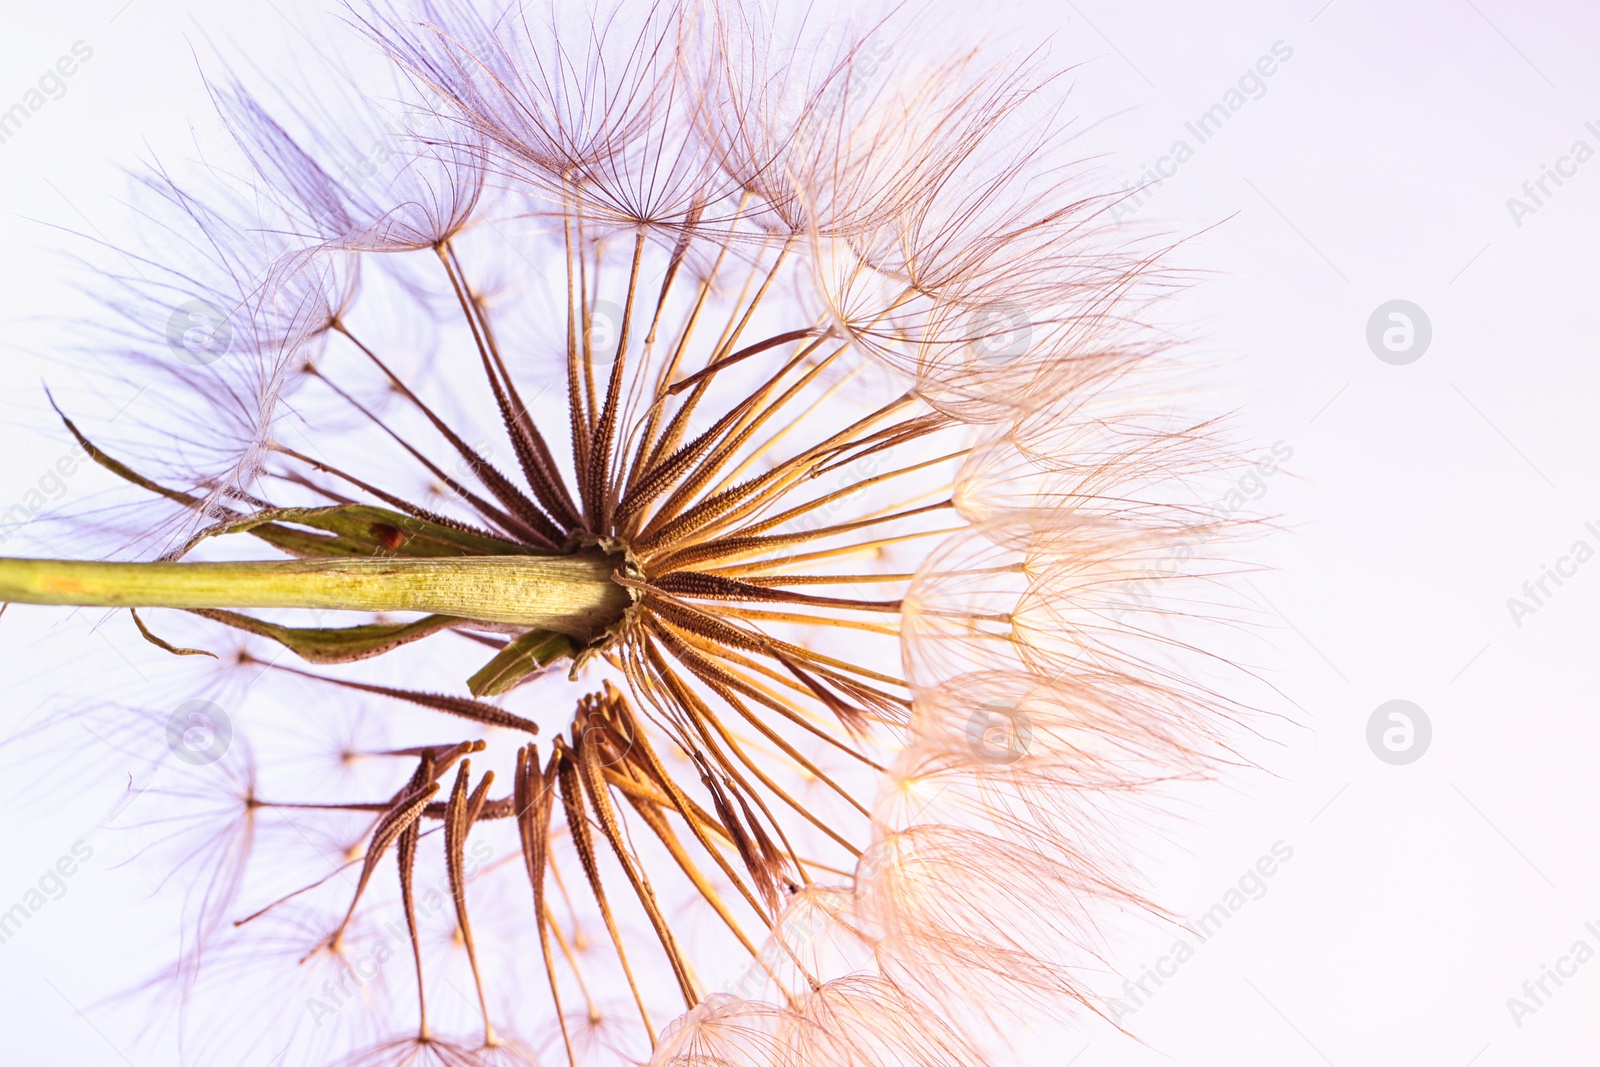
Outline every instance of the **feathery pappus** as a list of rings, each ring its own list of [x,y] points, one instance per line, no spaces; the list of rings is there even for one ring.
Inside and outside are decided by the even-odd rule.
[[[1118,835],[1167,789],[1225,763],[1246,709],[1213,691],[1208,653],[1182,627],[1206,619],[1231,565],[1212,558],[1230,523],[1194,505],[1220,454],[1212,421],[1179,417],[1170,342],[1145,314],[1170,288],[1152,250],[1109,225],[1114,198],[1085,191],[1059,84],[1042,51],[1006,54],[948,39],[910,8],[847,16],[743,0],[420,2],[352,5],[347,27],[376,61],[342,90],[263,98],[231,75],[211,83],[231,157],[183,178],[157,166],[139,181],[151,244],[124,250],[105,302],[118,374],[161,399],[160,412],[97,429],[63,393],[52,399],[76,445],[143,503],[119,515],[124,563],[0,560],[0,598],[130,608],[140,632],[167,653],[218,655],[217,675],[274,695],[269,714],[146,716],[179,757],[157,798],[190,922],[177,962],[159,978],[188,1057],[213,1064],[285,1048],[283,1063],[930,1067],[1014,1063],[1020,1020],[1100,1011],[1084,972],[1100,965],[1096,914],[1144,905]],[[313,775],[283,755],[323,731],[337,770]]]

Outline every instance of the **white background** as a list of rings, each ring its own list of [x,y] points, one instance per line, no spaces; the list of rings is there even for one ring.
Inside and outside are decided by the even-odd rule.
[[[1215,377],[1252,453],[1285,441],[1294,454],[1254,506],[1283,527],[1259,548],[1276,570],[1251,579],[1275,651],[1261,662],[1296,724],[1188,823],[1166,829],[1176,848],[1150,871],[1154,897],[1180,915],[1205,912],[1280,840],[1294,857],[1125,1023],[1139,1041],[1087,1022],[1072,1045],[1039,1051],[1047,1067],[1133,1065],[1558,1065],[1595,1063],[1600,961],[1591,962],[1518,1026],[1506,1004],[1522,987],[1600,923],[1600,715],[1600,562],[1590,562],[1518,627],[1505,602],[1600,524],[1600,370],[1595,338],[1600,159],[1590,161],[1518,225],[1506,203],[1581,138],[1598,151],[1600,11],[1589,5],[1463,0],[1192,4],[1084,2],[1008,7],[984,20],[1027,41],[1054,32],[1053,57],[1076,68],[1074,98],[1108,182],[1132,182],[1217,101],[1278,41],[1293,51],[1251,99],[1139,208],[1137,222],[1194,238],[1177,261],[1209,273],[1179,306],[1195,349],[1224,365]],[[149,0],[24,5],[8,0],[0,17],[0,107],[8,106],[80,39],[95,55],[0,153],[0,507],[23,497],[67,447],[42,398],[71,279],[48,223],[91,233],[119,214],[120,174],[152,145],[181,148],[188,121],[211,121],[191,50],[208,35],[259,49],[308,48],[295,29],[322,5],[288,0],[227,7]],[[0,1023],[8,1063],[156,1063],[96,1013],[95,1000],[162,952],[140,920],[148,881],[92,860],[19,935],[0,947]],[[123,627],[35,610],[0,619],[0,734],[35,714],[57,689],[49,670],[65,663],[80,687],[154,655]],[[33,802],[0,815],[0,908],[10,905],[78,839],[95,842],[123,784],[102,759],[103,780],[28,783]],[[1368,715],[1395,697],[1415,701],[1432,720],[1432,747],[1408,767],[1381,763],[1365,741]],[[1367,317],[1396,297],[1416,302],[1432,322],[1432,345],[1410,366],[1382,363],[1366,345]],[[1167,953],[1175,932],[1152,927],[1116,943],[1113,964],[1130,976]]]

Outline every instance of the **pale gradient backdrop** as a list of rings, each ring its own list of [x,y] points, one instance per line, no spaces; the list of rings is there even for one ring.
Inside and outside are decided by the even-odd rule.
[[[1277,517],[1282,529],[1257,547],[1271,567],[1248,587],[1271,628],[1258,664],[1284,694],[1275,710],[1299,723],[1251,753],[1267,769],[1239,776],[1166,834],[1173,847],[1151,859],[1151,894],[1192,923],[1211,913],[1208,938],[1146,922],[1113,933],[1109,963],[1145,987],[1120,994],[1128,1036],[1094,1021],[1036,1051],[1040,1067],[1498,1067],[1594,1064],[1600,959],[1576,964],[1575,942],[1600,950],[1600,562],[1570,556],[1576,541],[1600,549],[1600,301],[1600,67],[1600,7],[1473,0],[1170,3],[1052,0],[1001,7],[983,20],[1028,42],[1053,34],[1053,55],[1073,71],[1085,151],[1113,188],[1160,169],[1171,176],[1132,203],[1128,225],[1194,235],[1175,259],[1205,276],[1170,309],[1233,408],[1249,453],[1293,452],[1269,479],[1239,472],[1256,512]],[[278,54],[312,48],[294,29],[324,4],[297,0],[216,5],[155,0],[19,4],[0,12],[0,112],[21,99],[64,56],[91,51],[0,153],[0,510],[26,499],[68,448],[45,408],[40,382],[63,373],[47,358],[71,333],[51,316],[72,306],[50,224],[90,233],[118,215],[124,165],[157,148],[181,150],[189,121],[211,121],[192,55],[209,38]],[[19,899],[78,842],[93,854],[0,953],[0,1060],[22,1064],[167,1064],[95,1002],[167,952],[149,875],[113,869],[105,836],[126,779],[101,755],[102,777],[61,794],[14,767],[2,795],[36,798],[0,814],[0,911]],[[144,671],[153,654],[126,625],[37,608],[0,619],[0,735],[63,693]],[[1411,700],[1432,723],[1428,750],[1408,765],[1386,763],[1368,746],[1368,720],[1381,703]],[[1427,348],[1379,358],[1368,342],[1368,319],[1394,299],[1419,307],[1432,333]],[[1557,964],[1574,972],[1535,1003],[1523,989]],[[1533,603],[1523,590],[1559,564],[1570,573]],[[70,501],[104,483],[74,474],[57,493]]]

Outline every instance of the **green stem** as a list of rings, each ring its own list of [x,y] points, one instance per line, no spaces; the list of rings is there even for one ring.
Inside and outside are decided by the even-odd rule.
[[[479,621],[542,628],[587,640],[619,620],[630,601],[626,590],[610,579],[618,563],[599,552],[564,555],[369,559],[363,558],[234,562],[96,562],[0,558],[0,601],[33,604],[142,608],[307,608],[374,612],[417,611]]]

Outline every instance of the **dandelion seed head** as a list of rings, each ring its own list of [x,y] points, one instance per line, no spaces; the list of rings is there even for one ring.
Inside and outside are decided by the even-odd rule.
[[[604,592],[549,625],[531,626],[501,601],[446,613],[162,612],[161,632],[223,649],[216,670],[279,697],[271,709],[240,708],[236,728],[271,738],[196,770],[194,791],[232,799],[194,807],[172,834],[172,879],[200,887],[179,969],[185,1040],[218,1057],[231,1038],[204,1027],[205,1007],[279,996],[250,1033],[277,1033],[301,1062],[368,1064],[950,1065],[1007,1062],[1007,1012],[1091,1011],[1101,911],[1144,906],[1118,843],[1181,782],[1209,774],[1247,714],[1190,669],[1205,654],[1180,632],[1192,612],[1166,586],[1222,583],[1225,563],[1165,563],[1229,532],[1184,497],[1215,470],[1214,426],[1147,399],[1168,347],[1143,316],[1166,288],[1152,249],[1121,244],[1100,221],[1108,202],[1079,187],[1070,124],[1041,52],[996,57],[973,45],[926,56],[903,11],[846,20],[746,3],[535,3],[494,10],[466,0],[356,4],[346,20],[389,64],[389,95],[264,100],[230,76],[212,92],[241,166],[202,195],[157,175],[146,181],[194,264],[144,254],[150,275],[110,277],[125,365],[169,383],[202,413],[141,446],[84,422],[97,459],[158,504],[125,547],[167,559],[214,559],[250,539],[258,556],[462,563],[553,561]],[[179,297],[221,307],[233,339],[201,367],[138,330]]]

